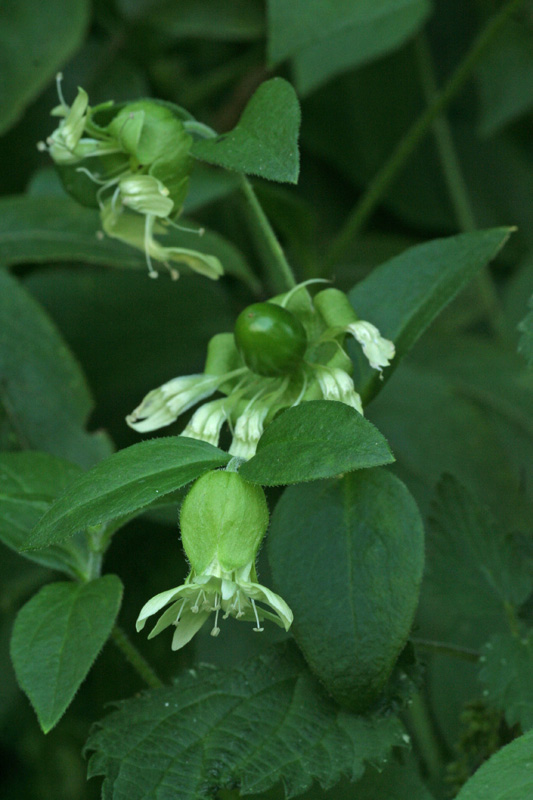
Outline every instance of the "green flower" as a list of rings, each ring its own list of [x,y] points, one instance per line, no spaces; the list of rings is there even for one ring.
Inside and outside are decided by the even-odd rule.
[[[263,490],[259,487],[246,482],[235,472],[217,471],[206,474],[196,481],[183,503],[180,515],[180,522],[183,546],[191,566],[191,570],[184,584],[156,595],[143,606],[136,623],[137,631],[142,630],[148,618],[168,606],[147,638],[152,638],[171,625],[175,626],[171,649],[176,650],[187,644],[213,612],[215,616],[210,635],[217,636],[220,631],[219,622],[230,617],[255,623],[254,631],[262,632],[261,622],[267,618],[287,630],[293,621],[292,612],[283,599],[269,589],[258,583],[255,567],[257,552],[268,527],[268,510]]]

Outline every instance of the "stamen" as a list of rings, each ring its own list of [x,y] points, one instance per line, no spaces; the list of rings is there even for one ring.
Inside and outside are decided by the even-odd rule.
[[[62,87],[61,85],[63,78],[63,73],[59,71],[56,75],[56,86],[58,95],[61,105],[68,109],[69,107],[65,101],[62,91]]]
[[[218,626],[218,617],[220,609],[219,605],[216,609],[215,620],[214,625],[211,631],[211,636],[215,636],[214,637],[218,636],[220,632],[220,628]]]
[[[185,598],[184,598],[179,609],[177,617],[174,623],[172,623],[176,626],[177,626],[180,620],[181,615],[184,607],[186,603],[187,602]]]
[[[183,232],[189,233],[196,234],[201,237],[205,234],[205,228],[201,227],[196,229],[180,225],[167,217],[162,224],[169,225],[174,228]],[[168,189],[167,192],[168,195]]]
[[[254,599],[251,599],[251,602],[255,616],[257,625],[257,627],[253,629],[256,632],[260,632],[264,631],[264,628],[260,627],[260,623]]]
[[[158,277],[158,273],[153,267],[150,255],[148,251],[148,243],[151,237],[151,223],[152,225],[151,215],[146,215],[145,226],[145,254],[148,270],[149,277],[154,279]]]
[[[298,284],[291,289],[283,300],[280,304],[284,308],[288,302],[297,291],[306,286],[315,283],[331,283],[331,280],[327,279],[310,279]]]
[[[205,599],[205,592],[202,588],[202,590],[200,590],[197,596],[196,600],[194,604],[191,608],[192,613],[198,613],[200,609],[200,604],[199,606],[200,599],[203,595]]]

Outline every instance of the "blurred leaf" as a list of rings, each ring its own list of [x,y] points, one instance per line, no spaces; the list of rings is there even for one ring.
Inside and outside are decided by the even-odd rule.
[[[405,486],[389,472],[377,469],[353,474],[340,480],[293,487],[285,491],[274,512],[268,539],[269,559],[276,588],[294,612],[293,633],[312,670],[339,703],[355,710],[367,709],[381,692],[408,637],[417,605],[424,560],[424,534],[422,521],[415,503]]]
[[[373,467],[393,462],[394,458],[387,443],[378,430],[354,409],[340,402],[318,400],[304,403],[284,411],[269,425],[259,442],[256,455],[240,468],[240,474],[247,480],[267,486],[273,486],[332,477],[348,471]]]
[[[423,782],[418,770],[415,758],[411,757],[406,763],[399,763],[393,759],[383,770],[379,771],[372,766],[368,766],[364,776],[352,790],[350,797],[354,800],[433,800],[433,796]]]
[[[88,583],[78,584],[70,582],[47,584],[20,610],[15,623],[11,644],[11,656],[19,684],[28,696],[36,712],[42,729],[46,734],[53,728],[67,709],[101,649],[110,634],[120,607],[123,585],[115,575],[107,575]]]
[[[239,175],[199,162],[195,164],[183,210],[186,215],[224,198],[235,191],[240,186]]]
[[[24,453],[0,453],[0,541],[17,552],[24,548],[30,533],[58,495],[62,493],[83,471],[74,464],[44,453],[32,452]],[[75,578],[79,575],[75,555],[70,548],[58,546],[38,551],[26,551],[21,554],[34,561],[50,568],[60,570]]]
[[[298,138],[300,123],[300,110],[298,100],[292,86],[282,78],[274,78],[261,84],[248,103],[236,127],[231,131],[210,139],[205,139],[195,142],[192,148],[192,154],[201,160],[241,173],[257,175],[273,181],[296,183],[298,179],[299,164]]]
[[[533,295],[531,295],[528,305],[532,309],[518,325],[518,329],[521,333],[518,350],[525,358],[529,366],[533,366]]]
[[[89,19],[89,5],[87,0],[71,0],[66,14],[63,0],[47,0],[46,4],[37,0],[26,0],[20,3],[15,0],[9,0],[0,6],[0,133],[9,128],[21,115],[26,107],[47,84],[56,72],[80,45]]]
[[[80,367],[46,314],[17,281],[4,271],[0,269],[0,317],[2,324],[0,332],[0,409],[3,409],[18,447],[45,450],[82,466],[88,466],[108,454],[110,450],[108,439],[99,434],[87,434],[83,427],[92,408],[92,399]]]
[[[485,135],[492,135],[500,129],[533,108],[533,27],[511,19],[501,31],[486,53],[478,68],[481,107],[480,130]]]
[[[426,587],[429,592],[438,596],[450,620],[468,616],[503,615],[507,607],[517,608],[526,600],[533,587],[533,567],[514,539],[506,536],[496,527],[489,510],[478,502],[474,496],[450,475],[445,475],[439,484],[429,521],[430,534],[428,538],[427,573]]]
[[[226,0],[222,3],[218,0],[180,0],[179,6],[172,0],[158,4],[144,18],[145,23],[162,31],[165,35],[175,38],[184,38],[191,37],[203,39],[213,39],[219,41],[245,41],[260,38],[264,29],[264,22],[261,4],[251,0]]]
[[[90,757],[89,776],[104,775],[103,797],[119,800],[138,800],[158,794],[182,800],[203,800],[216,796],[219,789],[238,787],[243,795],[263,792],[282,779],[287,797],[296,796],[310,787],[314,778],[325,787],[333,786],[344,772],[353,780],[362,775],[365,760],[380,766],[384,761],[392,745],[402,745],[402,728],[397,718],[391,715],[359,717],[339,710],[325,694],[321,686],[310,674],[294,645],[288,643],[270,649],[239,667],[229,670],[200,667],[180,676],[173,687],[145,693],[141,696],[124,702],[93,729],[86,748],[94,752]],[[164,735],[153,734],[164,729]]]
[[[395,342],[396,354],[390,367],[384,370],[384,379],[388,379],[401,360],[440,312],[474,276],[483,267],[497,254],[507,241],[513,229],[502,228],[486,231],[477,231],[443,239],[437,239],[411,248],[372,271],[370,275],[354,287],[348,295],[359,318],[367,320],[378,327],[383,335]],[[380,374],[370,368],[363,356],[360,348],[353,347],[351,352],[355,354],[362,377],[362,382],[357,384],[358,390],[365,396],[375,394],[381,387]]]
[[[231,459],[228,454],[202,441],[183,437],[163,437],[142,442],[120,451],[102,461],[74,482],[41,519],[27,545],[30,548],[38,548],[62,541],[80,530],[139,511],[168,493],[175,491],[209,470],[224,466]]]
[[[504,711],[506,720],[509,726],[520,725],[523,731],[533,728],[533,684],[531,678],[533,671],[533,632],[526,636],[520,637],[505,633],[493,635],[483,648],[480,660],[483,666],[479,674],[479,679],[485,688],[484,695],[490,705]]]
[[[382,0],[379,4],[372,0],[360,0],[356,3],[346,0],[335,0],[326,4],[318,0],[269,0],[269,61],[272,66],[289,57],[293,58],[297,85],[302,94],[309,92],[336,74],[374,59],[398,47],[421,27],[431,9],[430,0]]]
[[[456,800],[523,800],[533,794],[533,771],[531,767],[531,756],[533,745],[533,731],[530,731],[501,749],[479,768],[458,793]]]

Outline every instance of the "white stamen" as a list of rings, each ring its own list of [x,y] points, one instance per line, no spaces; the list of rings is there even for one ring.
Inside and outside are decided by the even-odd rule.
[[[253,629],[256,632],[260,632],[264,631],[264,628],[260,627],[260,623],[254,599],[251,599],[251,602],[255,616],[257,625],[257,627]]]

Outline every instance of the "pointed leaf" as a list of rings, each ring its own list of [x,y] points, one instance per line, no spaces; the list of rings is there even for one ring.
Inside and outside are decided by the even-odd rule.
[[[533,774],[532,763],[533,741],[533,731],[530,731],[501,749],[482,765],[458,793],[455,800],[525,800],[533,795]]]
[[[314,778],[325,787],[331,787],[344,773],[353,780],[361,776],[365,760],[381,766],[391,746],[403,744],[401,723],[393,715],[360,717],[338,710],[308,670],[293,643],[286,643],[272,648],[241,666],[228,670],[201,667],[180,676],[173,687],[149,692],[120,704],[119,709],[107,717],[93,729],[86,747],[96,752],[90,757],[89,774],[105,776],[102,797],[115,800],[139,800],[150,797],[166,800],[205,800],[216,797],[220,788],[238,786],[242,795],[264,792],[282,778],[287,797],[293,797],[310,787]]]
[[[228,454],[202,441],[177,436],[148,440],[124,449],[102,461],[79,478],[52,506],[39,522],[28,544],[28,548],[38,548],[62,541],[79,530],[139,511],[163,496],[187,484],[205,472],[226,465],[230,458]]]
[[[274,181],[296,183],[298,178],[299,163],[298,139],[300,123],[300,110],[298,100],[292,86],[282,78],[274,78],[261,84],[248,103],[237,126],[231,131],[215,138],[198,141],[193,145],[192,154],[201,160],[243,173],[255,175]]]
[[[11,644],[11,655],[18,682],[29,698],[36,712],[42,729],[46,734],[57,723],[69,705],[110,633],[119,610],[123,586],[117,576],[107,575],[92,582],[79,584],[69,582],[49,584],[41,589],[20,611],[16,619]]]
[[[268,538],[269,559],[276,588],[294,612],[292,631],[311,668],[338,702],[356,710],[368,708],[381,692],[407,639],[417,605],[424,558],[424,535],[422,522],[415,502],[402,482],[385,470],[376,469],[354,473],[336,481],[328,481],[288,488],[275,508]]]
[[[393,462],[394,458],[386,441],[377,429],[354,409],[340,402],[320,400],[307,402],[283,412],[268,427],[260,440],[256,455],[241,467],[240,474],[247,480],[267,486],[296,483],[331,477],[353,470],[378,466]]]

